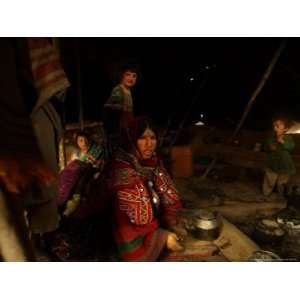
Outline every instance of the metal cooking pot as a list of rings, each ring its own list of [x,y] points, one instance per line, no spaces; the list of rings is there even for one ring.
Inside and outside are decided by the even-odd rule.
[[[220,219],[217,213],[207,210],[200,210],[199,214],[195,217],[193,219],[193,225],[191,229],[191,232],[194,237],[200,240],[205,240],[210,241],[214,240],[218,238],[220,233],[220,226],[221,224]]]

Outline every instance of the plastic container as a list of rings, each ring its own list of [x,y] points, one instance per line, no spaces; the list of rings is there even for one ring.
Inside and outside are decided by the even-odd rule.
[[[174,177],[181,178],[188,178],[192,176],[193,174],[193,155],[191,146],[175,146],[171,148],[171,170]]]

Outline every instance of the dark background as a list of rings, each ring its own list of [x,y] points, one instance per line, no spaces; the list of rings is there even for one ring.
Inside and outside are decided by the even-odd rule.
[[[68,92],[64,108],[66,122],[78,122],[78,87],[79,81],[82,95],[84,120],[102,120],[102,107],[115,84],[114,75],[122,63],[132,59],[140,63],[142,77],[139,83],[132,92],[134,101],[135,115],[148,115],[161,125],[165,125],[170,117],[172,127],[176,128],[195,99],[191,112],[188,116],[186,126],[201,120],[199,115],[203,114],[205,123],[228,128],[234,127],[240,117],[251,95],[257,86],[274,53],[279,48],[282,38],[60,38],[61,55],[63,64],[72,86]],[[245,123],[245,127],[258,130],[269,128],[271,118],[274,113],[282,112],[295,119],[300,119],[300,40],[296,38],[289,38],[287,45],[264,88],[258,97]]]

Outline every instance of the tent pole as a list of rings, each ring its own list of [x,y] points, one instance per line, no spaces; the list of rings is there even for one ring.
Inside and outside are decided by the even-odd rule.
[[[77,80],[77,91],[79,110],[79,119],[80,129],[83,130],[84,128],[83,109],[82,93],[81,80],[81,72],[80,53],[80,44],[78,38],[77,41]]]
[[[256,101],[257,97],[263,88],[266,82],[269,78],[279,58],[286,46],[287,41],[286,37],[281,43],[279,47],[273,56],[257,87],[251,97],[247,105],[241,118],[234,131],[228,140],[227,143],[231,143],[232,141],[236,136],[244,123],[245,119],[246,119],[251,108],[255,101]],[[201,177],[201,179],[205,179],[210,171],[212,170],[216,163],[218,159],[217,155],[208,167],[205,172]]]
[[[248,103],[240,120],[236,127],[236,128],[229,140],[230,143],[238,133],[244,123],[245,120],[252,106],[257,98],[257,97],[263,88],[266,82],[270,76],[272,71],[274,68],[278,60],[286,45],[288,39],[284,39],[281,43],[278,49],[275,53],[264,74],[259,84],[252,95]]]

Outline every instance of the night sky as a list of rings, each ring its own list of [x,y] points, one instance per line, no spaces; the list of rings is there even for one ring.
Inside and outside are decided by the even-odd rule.
[[[170,117],[172,126],[176,128],[190,106],[192,100],[196,99],[187,120],[186,125],[192,124],[200,120],[202,113],[207,124],[233,128],[240,117],[251,95],[258,84],[274,53],[280,45],[281,38],[61,38],[61,52],[63,65],[72,84],[67,96],[64,108],[67,122],[73,122],[78,120],[78,62],[80,61],[80,79],[85,120],[101,120],[103,104],[107,99],[114,84],[114,74],[120,64],[129,60],[138,61],[141,67],[142,79],[132,92],[134,100],[135,115],[147,115],[153,118],[159,124],[164,125]],[[288,114],[293,118],[300,120],[300,38],[290,38],[284,51],[263,90],[259,96],[246,122],[245,127],[256,129],[267,129],[270,125],[270,119],[274,113],[283,112]]]

